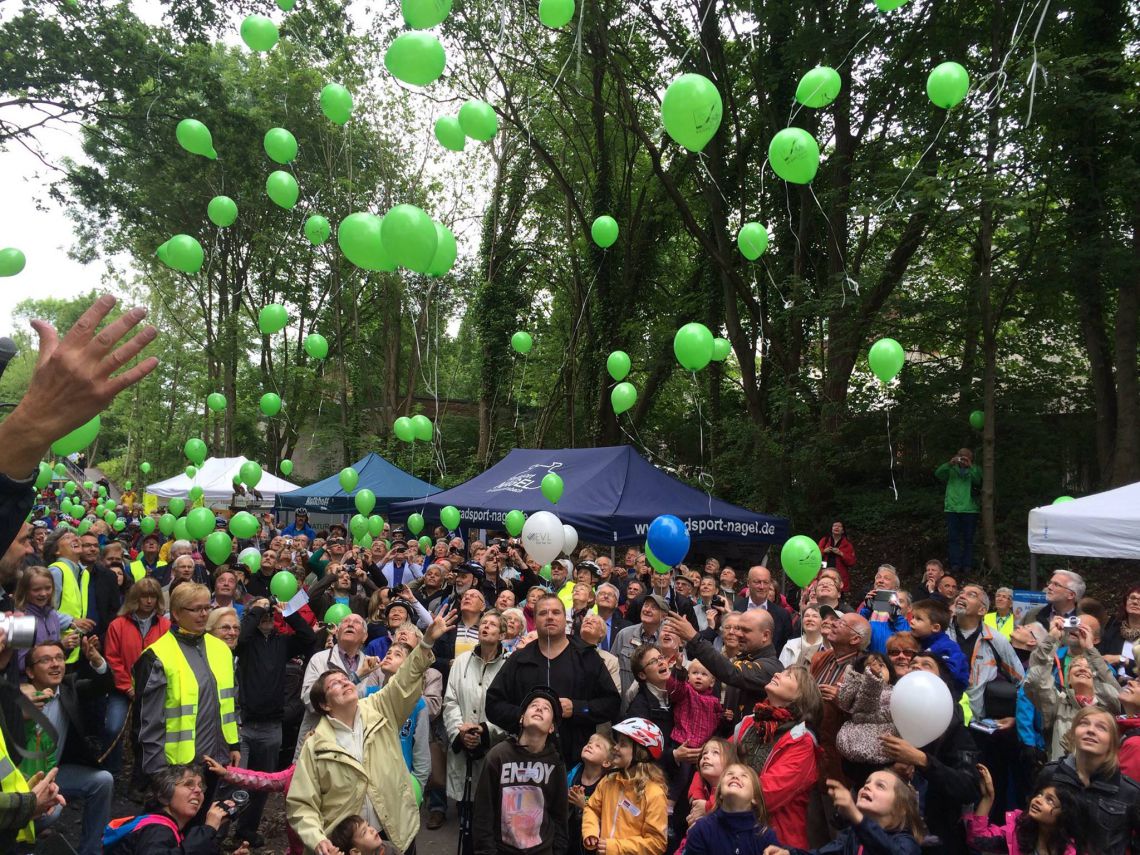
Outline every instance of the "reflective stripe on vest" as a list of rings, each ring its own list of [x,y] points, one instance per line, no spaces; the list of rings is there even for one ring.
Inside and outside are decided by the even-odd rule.
[[[60,569],[62,581],[59,612],[77,618],[87,618],[90,573],[86,568],[81,571],[80,579],[78,583],[70,561],[60,560],[50,566]],[[81,648],[77,645],[70,653],[67,658],[68,665],[77,662]]]
[[[29,793],[30,789],[23,774],[13,763],[8,754],[2,730],[0,730],[0,791],[7,793]],[[17,841],[31,844],[35,842],[34,821],[30,821],[25,827],[18,831]]]
[[[189,662],[173,632],[167,632],[147,648],[154,651],[163,666],[166,678],[164,712],[166,731],[164,747],[166,759],[171,764],[188,764],[194,762],[199,686]],[[225,643],[211,635],[203,636],[207,662],[217,687],[223,739],[231,746],[239,742],[235,701],[234,669],[232,653]]]
[[[134,581],[138,582],[147,575],[147,569],[143,559],[137,559],[130,564],[130,568]],[[156,570],[160,567],[166,566],[167,562],[160,560],[156,562],[155,568]]]

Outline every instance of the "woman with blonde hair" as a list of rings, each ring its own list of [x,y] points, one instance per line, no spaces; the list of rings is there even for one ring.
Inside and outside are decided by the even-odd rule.
[[[236,610],[232,607],[218,607],[211,610],[206,626],[206,632],[223,641],[231,651],[235,651],[240,631],[240,620]]]
[[[527,631],[526,617],[522,609],[517,607],[512,607],[502,611],[502,616],[506,623],[506,630],[501,639],[504,650],[508,655],[515,649]]]
[[[55,579],[50,570],[41,566],[26,568],[18,581],[14,598],[16,608],[35,618],[34,642],[29,648],[18,650],[19,669],[23,672],[25,661],[32,648],[46,641],[60,640],[68,652],[78,645],[79,635],[73,632],[62,635],[62,630],[71,625],[71,615],[62,614],[54,607]]]

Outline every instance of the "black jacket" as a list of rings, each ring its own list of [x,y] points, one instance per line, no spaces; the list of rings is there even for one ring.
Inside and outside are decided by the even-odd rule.
[[[678,744],[671,737],[674,725],[674,712],[671,707],[662,705],[646,684],[642,684],[629,705],[624,717],[642,717],[656,724],[663,734],[665,747],[659,762],[668,780],[672,781],[680,769],[672,753]]]
[[[35,495],[32,484],[39,471],[30,473],[9,473],[12,477],[0,473],[0,554],[7,550],[21,529],[32,507]],[[28,476],[25,481],[14,481],[13,477],[18,477]]]
[[[143,827],[124,837],[121,841],[105,850],[106,855],[218,855],[221,851],[222,836],[210,826],[204,825],[194,826],[186,829],[181,845],[178,844],[172,831],[164,825],[152,824]]]
[[[275,629],[266,636],[259,628],[259,623],[266,610],[261,606],[245,610],[237,645],[237,669],[240,688],[239,697],[243,722],[282,720],[284,714],[286,665],[291,658],[307,654],[315,644],[316,635],[300,613],[295,613],[284,619],[295,632],[286,636]]]
[[[1095,845],[1090,845],[1087,851],[1105,855],[1121,855],[1130,850],[1134,852],[1140,851],[1140,784],[1118,771],[1109,776],[1092,778],[1086,788],[1080,779],[1072,756],[1068,755],[1060,759],[1046,764],[1038,775],[1036,789],[1049,784],[1060,790],[1065,789],[1082,802],[1089,813],[1089,824]]]
[[[782,651],[787,641],[793,637],[793,628],[791,619],[787,611],[777,603],[769,602],[766,610],[773,620],[772,644],[777,652]],[[745,596],[736,599],[733,605],[733,611],[744,614],[748,609],[749,598]]]
[[[556,695],[573,700],[573,716],[563,719],[558,730],[563,758],[568,766],[578,762],[582,748],[600,724],[616,721],[621,709],[618,690],[603,661],[594,648],[575,638],[569,638],[569,645],[558,658],[569,657],[569,671],[573,676],[572,685],[551,685]],[[547,659],[540,649],[541,642],[537,640],[516,651],[506,661],[487,690],[486,715],[490,721],[509,733],[517,733],[523,700],[534,687],[549,684]]]
[[[941,737],[924,749],[928,764],[920,773],[927,783],[924,818],[930,833],[938,836],[942,844],[941,852],[963,855],[968,851],[961,817],[965,806],[976,803],[980,796],[979,777],[975,766],[980,760],[980,754],[971,733],[964,724],[960,706],[955,704],[951,724]]]

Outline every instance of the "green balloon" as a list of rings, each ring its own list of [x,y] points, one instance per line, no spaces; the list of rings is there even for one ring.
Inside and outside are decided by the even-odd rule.
[[[220,412],[226,409],[227,403],[225,396],[221,393],[214,392],[209,394],[207,397],[207,405],[209,409],[215,412]]]
[[[550,581],[552,573],[550,564],[545,564],[540,568],[539,572],[539,576],[546,581]]]
[[[124,482],[124,487],[127,491],[132,489],[132,481],[128,480]]]
[[[533,340],[530,334],[524,331],[517,331],[512,335],[511,342],[511,346],[516,352],[524,355],[529,353],[533,346]]]
[[[877,8],[881,11],[886,12],[895,10],[909,1],[907,0],[875,0]]]
[[[972,428],[979,431],[983,429],[985,421],[984,412],[980,410],[975,410],[970,413],[969,418],[969,422]]]
[[[960,103],[968,94],[970,83],[969,74],[963,66],[956,62],[943,62],[930,72],[927,81],[927,94],[933,104],[943,109],[949,109]]]
[[[899,372],[905,363],[905,354],[901,345],[895,340],[891,338],[882,338],[874,343],[869,351],[868,358],[870,367],[875,376],[884,384],[890,382]]]
[[[442,508],[440,512],[441,523],[450,531],[456,531],[460,524],[460,513],[458,509],[451,504]]]
[[[143,534],[146,535],[153,533],[156,527],[156,520],[152,517],[147,516],[142,519],[140,523],[140,528]]]
[[[367,533],[375,538],[380,536],[383,530],[384,522],[383,518],[374,514],[369,516],[367,522]]]
[[[540,489],[544,497],[549,501],[556,504],[561,497],[563,493],[564,486],[562,478],[556,473],[552,472],[548,472],[543,478],[540,484]]]
[[[243,483],[253,490],[260,481],[263,473],[260,465],[257,462],[248,460],[241,465],[239,472]]]
[[[401,204],[391,209],[383,219],[381,225],[381,240],[385,253],[398,265],[419,273],[426,273],[430,267],[438,246],[438,239],[434,223],[426,213],[416,206]]]
[[[346,467],[340,471],[338,478],[339,483],[343,491],[350,494],[356,487],[359,481],[359,475],[356,470],[350,467]]]
[[[393,432],[400,441],[407,443],[411,443],[415,441],[415,429],[411,419],[405,416],[401,416],[396,419],[393,424]]]
[[[36,491],[40,490],[47,486],[51,481],[52,475],[52,468],[42,461],[39,464],[38,473],[33,486]]]
[[[105,498],[107,495],[107,489],[103,486],[101,484],[98,488],[98,493],[100,496]]]
[[[283,459],[279,465],[279,470],[283,475],[288,476],[292,473],[294,466],[293,462],[289,459]]]
[[[812,135],[803,129],[791,127],[782,130],[775,135],[769,145],[769,160],[775,173],[782,179],[791,183],[802,184],[810,183],[818,171],[820,156],[818,144]]]
[[[320,215],[312,215],[305,220],[304,231],[306,237],[313,245],[318,246],[322,245],[327,241],[331,234],[331,225],[328,219]]]
[[[403,82],[411,85],[426,86],[438,79],[444,71],[446,60],[444,48],[437,38],[431,34],[419,32],[406,32],[398,36],[387,49],[384,60],[385,66],[392,75]]]
[[[191,465],[186,467],[185,473],[188,478],[193,479],[196,475],[198,471],[197,467]],[[194,496],[191,496],[192,501],[193,500]]]
[[[413,535],[417,535],[423,530],[425,523],[424,517],[419,513],[413,513],[408,517],[407,524],[408,530],[411,531]]]
[[[194,540],[201,539],[215,529],[215,516],[209,509],[202,507],[192,509],[187,515],[186,520],[187,530]]]
[[[710,330],[703,324],[692,322],[680,328],[675,335],[673,346],[675,355],[680,365],[688,371],[698,371],[704,368],[712,358],[713,346],[713,336]]]
[[[233,535],[239,538],[251,538],[259,531],[260,525],[256,517],[245,511],[240,511],[231,517],[228,526]]]
[[[437,240],[437,248],[427,271],[428,276],[437,278],[447,274],[453,266],[457,257],[457,244],[453,233],[449,228],[439,223],[434,223]]]
[[[202,497],[204,492],[202,487],[199,485],[193,485],[189,491],[189,497],[190,501],[195,503]]]
[[[349,522],[349,528],[355,540],[359,541],[364,535],[368,533],[368,522],[366,517],[358,513],[353,516]]]
[[[272,49],[278,41],[279,35],[278,28],[270,18],[260,15],[249,15],[242,22],[240,26],[240,34],[242,39],[249,48],[256,52],[266,52]]]
[[[504,524],[510,536],[514,537],[518,537],[521,533],[525,524],[526,516],[522,511],[516,510],[509,511],[504,520]]]
[[[73,481],[70,480],[65,483],[64,488],[64,492],[69,496],[73,495],[76,492],[78,485]]]
[[[296,158],[298,151],[298,144],[294,135],[286,128],[274,127],[266,132],[263,139],[263,147],[270,159],[279,164],[285,165],[291,162]]]
[[[25,268],[26,260],[24,253],[20,249],[8,247],[0,250],[0,277],[5,277],[17,275]]]
[[[806,73],[801,79],[796,89],[795,96],[796,101],[805,106],[818,109],[831,104],[839,94],[841,87],[841,79],[839,73],[833,68],[826,66],[817,66]]]
[[[81,536],[89,530],[91,526],[91,522],[87,520],[83,520],[79,525],[77,530],[77,534]]]
[[[364,270],[390,272],[396,270],[396,263],[386,251],[381,238],[383,218],[370,213],[359,212],[348,215],[340,224],[337,236],[339,245],[346,258],[354,265]]]
[[[50,447],[53,455],[63,457],[86,448],[92,443],[99,432],[101,427],[101,417],[97,415],[92,419],[53,442]]]
[[[56,477],[63,478],[67,476],[68,468],[62,461],[55,464],[53,468],[53,472]]]
[[[414,438],[422,442],[431,442],[434,435],[434,427],[432,421],[426,416],[422,414],[417,414],[410,419],[414,430]]]
[[[540,0],[538,12],[541,23],[545,26],[552,29],[558,29],[564,26],[572,20],[575,9],[574,0]]]
[[[437,140],[443,147],[451,151],[460,152],[464,150],[467,137],[457,118],[449,116],[443,116],[436,120],[434,127],[434,133]]]
[[[168,536],[172,534],[174,530],[176,522],[176,516],[170,513],[166,513],[159,518],[158,525],[160,532],[164,535]]]
[[[239,561],[247,567],[251,573],[256,573],[260,570],[261,564],[261,554],[255,550],[242,550],[246,553],[239,557]]]
[[[227,196],[221,195],[213,197],[208,204],[207,213],[210,220],[218,227],[225,228],[231,225],[236,221],[238,214],[238,209],[234,200]]]
[[[262,412],[268,417],[273,417],[281,410],[282,404],[281,398],[275,393],[268,392],[261,397],[259,406]]]
[[[276,4],[278,8],[285,12],[289,12],[294,8],[296,0],[276,0]]]
[[[337,626],[351,611],[348,605],[341,603],[335,603],[326,610],[324,617],[324,623]]]
[[[750,222],[743,225],[738,233],[737,241],[739,249],[746,259],[754,261],[760,257],[767,249],[769,240],[767,230],[764,225],[754,222]]]
[[[291,173],[281,170],[277,170],[270,174],[266,182],[266,191],[271,200],[280,207],[289,210],[295,206],[299,197],[299,188],[296,180]]]
[[[458,114],[458,120],[462,129],[467,136],[481,142],[489,141],[497,134],[499,126],[497,117],[492,107],[484,101],[476,99],[472,99],[465,102],[461,107]]]
[[[260,309],[258,317],[258,324],[260,332],[266,335],[272,335],[283,330],[288,321],[288,313],[284,306],[280,304],[273,303],[265,306]]]
[[[370,534],[366,533],[359,539],[359,544],[362,549],[370,549],[374,542],[373,538]]]
[[[365,488],[358,491],[354,498],[354,504],[358,512],[362,515],[366,517],[370,515],[376,504],[376,498],[374,493],[369,489]]]
[[[176,137],[178,142],[183,148],[191,153],[213,159],[217,159],[217,153],[213,146],[211,132],[206,125],[195,119],[182,119],[176,127]]]
[[[617,382],[624,380],[629,374],[631,367],[631,359],[625,351],[617,350],[610,353],[607,358],[606,367],[607,371],[612,379]]]
[[[233,549],[233,542],[229,535],[222,531],[215,531],[206,537],[205,550],[207,556],[214,564],[219,565],[226,563],[232,555]]]
[[[616,241],[619,234],[619,228],[615,219],[607,215],[601,215],[594,220],[591,226],[591,236],[595,244],[603,249],[612,246]]]
[[[431,538],[425,535],[426,536],[421,536],[417,542],[420,548],[420,550],[424,555],[428,555],[431,552],[433,544]]]
[[[240,474],[235,474],[232,478],[232,483],[236,486],[241,484],[241,478]]]
[[[271,592],[276,599],[283,602],[289,601],[298,592],[298,583],[294,574],[286,570],[281,570],[274,574],[270,583],[270,588]]]
[[[149,473],[151,471],[152,467],[150,463],[145,461],[140,464],[140,470],[144,475]]]
[[[309,356],[314,359],[322,360],[327,357],[329,350],[329,345],[324,336],[317,333],[312,333],[307,335],[304,341],[304,349]]]
[[[804,535],[795,535],[787,540],[781,550],[781,563],[788,576],[799,588],[805,588],[817,576],[821,569],[822,561],[820,549],[814,540]]]
[[[1067,503],[1070,502],[1075,501],[1074,497],[1066,495],[1058,497],[1053,503],[1054,505]]]
[[[721,362],[725,361],[731,352],[731,342],[724,338],[718,337],[714,339],[712,361]]]
[[[180,234],[172,237],[166,244],[167,265],[175,269],[190,274],[195,274],[200,270],[204,262],[204,253],[201,245],[198,240],[188,235]]]
[[[169,512],[177,518],[180,517],[185,509],[185,500],[176,497],[169,500],[168,507]]]
[[[661,104],[661,119],[666,131],[674,141],[693,152],[700,152],[714,136],[721,123],[723,107],[720,93],[709,79],[699,74],[688,73],[682,75],[672,82],[667,89]]]
[[[84,489],[90,492],[94,489],[94,483],[89,480],[85,480],[83,484]]]
[[[630,382],[619,382],[611,391],[611,401],[615,414],[618,415],[627,411],[635,404],[637,396],[636,388]]]
[[[339,83],[328,83],[321,91],[319,98],[321,110],[327,118],[335,124],[343,126],[350,119],[353,108],[353,100],[350,91]]]
[[[647,540],[644,545],[644,551],[647,562],[656,573],[663,574],[668,573],[672,570],[671,566],[661,561],[652,551]]]
[[[192,437],[185,442],[184,449],[185,456],[195,464],[201,466],[205,459],[207,454],[207,448],[204,442],[200,438]]]
[[[451,11],[452,0],[401,0],[401,11],[406,25],[411,29],[429,29],[441,23]]]

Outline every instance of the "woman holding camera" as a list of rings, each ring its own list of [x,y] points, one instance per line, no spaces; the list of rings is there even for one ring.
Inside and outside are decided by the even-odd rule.
[[[223,840],[222,828],[229,820],[234,809],[233,801],[215,802],[207,812],[203,824],[186,829],[201,808],[206,796],[202,776],[196,767],[189,765],[173,765],[161,769],[151,777],[145,814],[113,820],[104,834],[105,855],[215,855],[220,854]],[[249,855],[248,846],[242,845],[233,851],[233,855]]]

